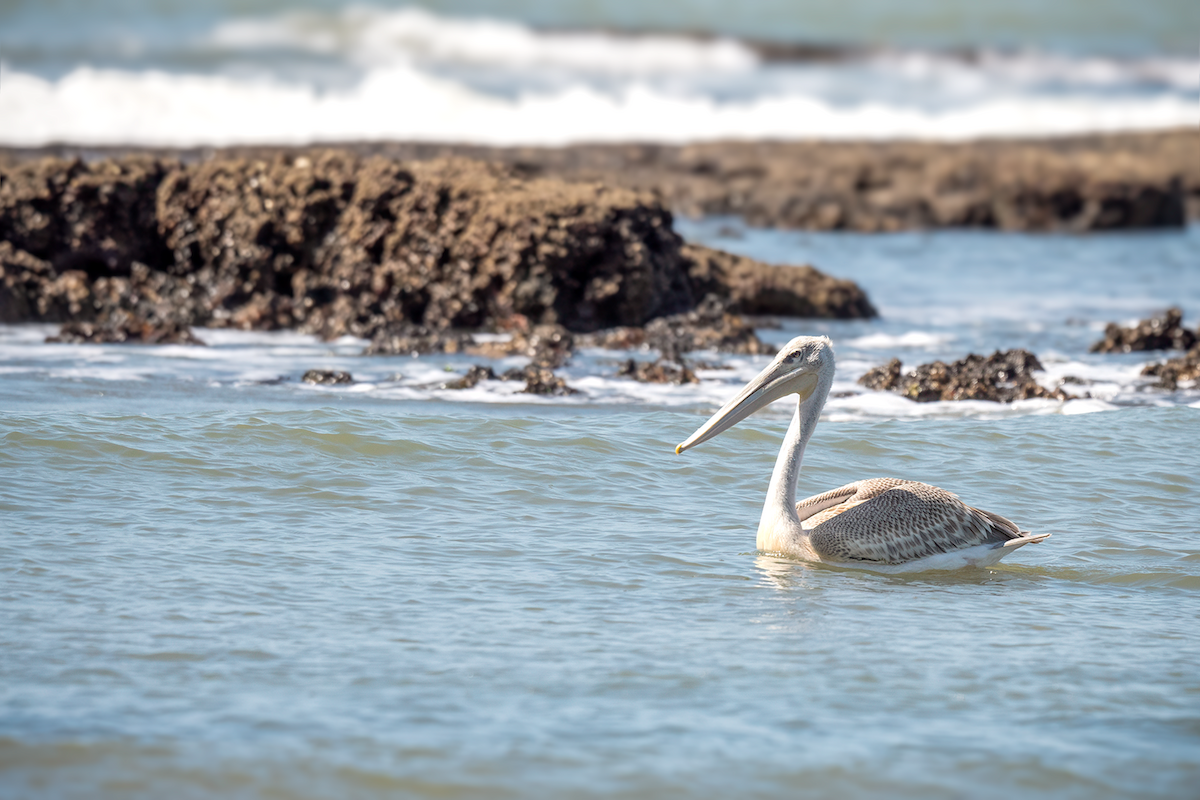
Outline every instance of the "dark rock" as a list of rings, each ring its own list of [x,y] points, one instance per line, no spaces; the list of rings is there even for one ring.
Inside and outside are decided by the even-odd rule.
[[[369,352],[462,352],[473,343],[460,330],[502,330],[515,319],[525,323],[514,330],[514,348],[546,366],[561,365],[571,350],[570,333],[644,325],[652,320],[689,311],[703,292],[727,299],[732,310],[845,317],[874,313],[859,289],[806,267],[781,269],[684,243],[672,228],[672,216],[648,193],[527,176],[518,169],[454,158],[407,163],[340,150],[275,151],[267,158],[213,158],[188,165],[139,157],[89,163],[51,159],[9,164],[0,171],[1,318],[10,321],[105,322],[106,315],[120,313],[110,327],[121,330],[130,314],[153,325],[232,327],[244,329],[294,328],[329,338],[347,334],[373,339]],[[153,313],[143,307],[144,290],[155,294]]]
[[[566,396],[580,393],[575,389],[571,387],[550,369],[530,364],[523,368],[510,369],[501,376],[503,380],[524,380],[527,384],[521,392],[542,395]]]
[[[713,349],[719,352],[746,354],[774,354],[776,349],[764,343],[757,337],[753,327],[740,316],[729,312],[729,301],[711,293],[696,309],[683,314],[673,315],[655,320],[643,327],[621,327],[575,337],[579,346],[618,350],[641,349],[657,349],[664,359],[679,363],[684,353],[705,349]]]
[[[660,352],[665,359],[678,362],[684,353],[696,350],[711,349],[721,352],[744,354],[774,354],[777,349],[762,342],[755,333],[753,328],[739,316],[729,312],[726,302],[714,295],[709,295],[696,309],[682,314],[668,316],[653,321],[645,326],[645,343]]]
[[[13,246],[11,242],[0,240],[0,324],[28,321],[57,322],[70,318],[73,304],[75,313],[80,313],[83,308],[80,302],[86,295],[86,275],[78,272],[60,284],[58,277],[49,263]]]
[[[47,321],[67,319],[59,335],[47,340],[57,342],[88,343],[111,343],[204,344],[188,328],[198,301],[189,284],[162,272],[155,272],[139,262],[132,262],[128,277],[103,277],[91,280],[80,270],[67,271],[35,287],[34,304],[38,318]]]
[[[187,327],[173,321],[149,321],[138,317],[127,311],[118,310],[106,316],[103,322],[69,322],[63,325],[59,334],[46,338],[47,343],[95,344],[106,343],[172,344],[205,345]]]
[[[0,239],[51,264],[57,273],[76,270],[86,272],[90,278],[128,275],[134,261],[160,268],[169,263],[170,255],[158,230],[155,209],[155,193],[170,169],[178,169],[178,164],[140,156],[86,164],[80,160],[44,159],[13,164],[0,174]]]
[[[714,141],[677,146],[657,144],[586,144],[563,147],[492,147],[435,143],[368,143],[356,149],[407,161],[458,155],[513,165],[520,174],[602,183],[655,193],[668,207],[691,216],[737,215],[753,225],[831,230],[881,231],[952,226],[1034,230],[1102,230],[1120,227],[1177,227],[1200,212],[1200,132],[1193,126],[1170,131],[944,143],[905,140],[860,142],[802,141]],[[271,152],[260,148],[246,148],[244,152]]]
[[[469,332],[452,330],[440,331],[423,326],[408,324],[401,324],[378,332],[364,351],[363,355],[422,355],[436,353],[455,354],[468,352],[474,341]]]
[[[1125,328],[1113,323],[1107,324],[1104,339],[1093,344],[1090,348],[1090,352],[1111,353],[1175,349],[1188,351],[1197,341],[1197,335],[1182,326],[1182,311],[1178,308],[1173,308],[1148,319],[1140,321],[1133,327]]]
[[[860,287],[852,281],[830,277],[810,266],[775,266],[710,248],[694,245],[684,245],[683,252],[690,262],[689,275],[695,295],[700,298],[711,294],[728,301],[728,311],[744,315],[771,315],[844,319],[877,317],[878,313]]]
[[[574,336],[561,325],[535,325],[531,330],[525,317],[517,316],[507,327],[513,328],[512,338],[507,341],[497,341],[471,345],[466,349],[468,353],[494,358],[500,358],[519,355],[529,357],[534,365],[554,369],[563,366],[574,351],[575,345]]]
[[[897,391],[900,384],[902,372],[902,364],[899,358],[891,358],[887,364],[871,369],[858,379],[858,383],[867,388],[878,391]]]
[[[576,346],[614,350],[648,349],[645,328],[624,326],[576,336]]]
[[[342,371],[313,369],[305,372],[302,377],[303,382],[322,385],[353,384],[354,380],[350,373]]]
[[[699,383],[699,380],[691,369],[685,365],[672,364],[661,358],[652,363],[640,362],[631,358],[622,364],[617,373],[619,377],[629,377],[639,382],[660,383],[670,383],[681,385],[687,383]]]
[[[692,216],[737,215],[757,226],[875,231],[952,226],[1039,230],[1099,230],[1123,227],[1176,227],[1200,214],[1200,132],[1194,126],[1167,131],[1053,137],[1045,139],[989,139],[958,143],[911,141],[720,141],[685,144],[585,144],[562,147],[498,147],[430,142],[364,142],[344,149],[359,159],[376,156],[407,164],[456,156],[502,164],[516,177],[598,183],[654,194],[667,207]],[[244,159],[269,163],[280,157],[313,156],[307,147],[239,147],[220,152],[218,160]],[[0,149],[0,169],[16,170],[33,154]],[[57,145],[40,152],[71,155],[84,151]],[[48,259],[39,249],[18,243],[18,247]],[[159,264],[143,255],[131,257],[155,267]],[[196,153],[181,151],[178,156],[196,159]],[[32,219],[34,233],[46,224]]]
[[[358,160],[347,154],[327,150],[315,155],[259,161],[214,159],[172,171],[158,188],[156,208],[158,226],[173,257],[166,269],[173,275],[190,278],[206,292],[208,303],[202,325],[247,329],[314,328],[305,324],[314,306],[334,303],[337,292],[320,293],[305,280],[317,269],[320,247],[331,236],[353,194]],[[329,331],[332,337],[348,331]]]
[[[295,326],[330,337],[348,333],[369,338],[388,328],[411,323],[435,330],[486,327],[517,313],[535,323],[559,323],[578,331],[619,324],[640,324],[658,315],[686,309],[692,304],[680,243],[666,211],[632,192],[544,179],[522,180],[503,167],[462,160],[445,160],[406,165],[380,158],[360,160],[343,151],[323,151],[269,161],[214,160],[170,174],[159,191],[159,216],[166,241],[176,255],[173,271],[198,275],[206,286],[213,286],[213,323],[257,328]]]
[[[1044,369],[1036,357],[1026,350],[1014,349],[985,357],[974,354],[948,365],[940,361],[922,365],[902,374],[899,359],[893,359],[886,365],[873,369],[859,378],[859,383],[872,389],[893,391],[918,402],[930,402],[942,400],[982,400],[1005,402],[1033,398],[1072,399],[1060,388],[1052,391],[1040,386],[1034,379],[1031,373]]]
[[[1195,381],[1200,380],[1200,343],[1192,347],[1186,354],[1162,363],[1147,365],[1143,370],[1141,374],[1145,376],[1157,376],[1159,380],[1154,384],[1157,388],[1161,388],[1173,391],[1178,388],[1179,381]]]
[[[455,380],[447,382],[440,387],[444,389],[458,390],[472,388],[478,384],[481,380],[496,380],[497,377],[492,368],[488,366],[474,365],[468,369],[465,375]]]

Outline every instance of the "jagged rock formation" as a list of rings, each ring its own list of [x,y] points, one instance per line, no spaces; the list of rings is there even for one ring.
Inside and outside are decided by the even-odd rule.
[[[1034,398],[1071,399],[1062,389],[1047,390],[1034,380],[1032,372],[1044,370],[1035,355],[1023,349],[1013,349],[986,357],[973,354],[951,364],[938,361],[903,372],[900,360],[893,358],[887,364],[869,371],[858,379],[858,383],[870,389],[892,391],[917,402],[932,402],[942,400],[985,400],[997,402],[1012,402],[1016,400]]]
[[[1141,321],[1132,327],[1122,327],[1115,323],[1109,323],[1106,327],[1104,338],[1090,346],[1090,352],[1113,353],[1175,349],[1187,350],[1197,343],[1200,332],[1194,333],[1182,326],[1182,311],[1178,308],[1172,308],[1162,313]]]
[[[306,371],[301,378],[303,382],[321,385],[338,385],[351,384],[355,382],[351,374],[345,371],[312,369]]]
[[[711,349],[721,352],[747,354],[774,354],[777,349],[762,342],[757,336],[753,327],[740,316],[730,312],[728,303],[711,293],[697,308],[686,313],[656,319],[643,327],[619,327],[577,337],[578,346],[621,350],[641,348],[656,349],[666,359],[679,362],[683,354],[697,350]]]
[[[444,351],[467,343],[453,331],[513,329],[514,320],[584,332],[619,326],[641,326],[660,317],[689,312],[707,292],[729,298],[736,307],[835,317],[869,316],[875,312],[859,288],[804,267],[774,275],[772,266],[685,245],[672,228],[672,215],[650,197],[627,189],[525,177],[512,168],[458,159],[406,163],[334,149],[258,158],[216,158],[192,164],[138,157],[94,163],[48,159],[11,164],[0,175],[0,321],[51,321],[95,324],[96,330],[149,331],[150,337],[193,325],[250,329],[294,328],[328,337],[350,334],[374,339],[376,352]]]
[[[653,362],[642,362],[629,358],[621,365],[616,374],[620,377],[628,377],[642,383],[668,383],[680,385],[687,383],[699,383],[697,376],[686,364],[674,364],[661,357]]]
[[[1176,390],[1180,381],[1200,381],[1200,344],[1196,344],[1185,354],[1162,363],[1150,364],[1143,369],[1141,374],[1145,376],[1157,376],[1158,380],[1154,384],[1157,388],[1161,388],[1171,391]]]
[[[910,141],[736,141],[687,144],[589,144],[564,147],[493,147],[431,143],[362,143],[353,149],[405,160],[420,160],[458,155],[509,164],[527,176],[553,176],[572,181],[594,181],[655,193],[668,208],[692,216],[736,214],[753,225],[828,230],[888,231],[917,228],[959,227],[1073,231],[1182,226],[1187,219],[1200,219],[1200,133],[1194,127],[1172,131],[945,143]],[[235,152],[269,155],[278,149],[248,147]]]

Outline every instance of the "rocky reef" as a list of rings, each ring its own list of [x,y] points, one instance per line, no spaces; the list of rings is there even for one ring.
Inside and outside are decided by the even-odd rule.
[[[442,384],[442,389],[459,390],[473,388],[482,380],[526,381],[521,393],[540,395],[567,396],[577,394],[577,390],[569,386],[564,379],[558,376],[548,367],[531,364],[521,368],[513,368],[499,375],[488,365],[474,365],[461,377]]]
[[[1179,388],[1179,381],[1200,381],[1200,344],[1196,344],[1182,356],[1159,363],[1147,365],[1143,370],[1141,374],[1145,376],[1154,376],[1158,378],[1154,385],[1159,388],[1171,391]]]
[[[1084,231],[1181,226],[1200,215],[1200,133],[1194,128],[1171,131],[945,143],[911,141],[861,142],[809,141],[736,141],[687,144],[586,144],[563,147],[492,147],[430,143],[365,143],[352,146],[360,154],[379,154],[406,161],[461,156],[507,164],[524,175],[590,181],[654,193],[666,207],[691,216],[738,215],[753,225],[824,230],[888,231],[917,228],[964,227],[1030,231]],[[268,158],[278,148],[243,148],[233,151]]]
[[[617,373],[618,377],[627,377],[642,383],[669,383],[679,385],[687,383],[699,383],[699,379],[690,367],[683,363],[671,363],[668,359],[660,358],[653,362],[643,362],[630,358],[621,365]]]
[[[1162,313],[1141,321],[1131,327],[1123,327],[1115,323],[1110,323],[1106,326],[1104,338],[1090,346],[1090,352],[1111,353],[1120,353],[1174,349],[1187,350],[1197,343],[1200,333],[1199,329],[1196,334],[1182,326],[1183,311],[1178,308],[1171,308]]]
[[[276,153],[268,158],[216,157],[194,163],[138,155],[95,162],[49,158],[8,162],[0,172],[0,322],[65,322],[61,341],[195,342],[190,326],[267,330],[287,327],[329,338],[349,334],[373,340],[368,352],[462,352],[475,345],[470,332],[513,332],[514,348],[553,368],[573,346],[564,336],[610,329],[644,330],[647,341],[667,338],[650,326],[663,319],[681,319],[711,295],[721,311],[704,312],[726,328],[674,346],[699,347],[754,335],[730,329],[737,312],[849,318],[876,314],[861,288],[808,267],[782,268],[684,243],[672,227],[672,214],[650,195],[625,188],[531,176],[513,166],[454,158],[412,162],[329,149]]]
[[[893,358],[885,365],[872,369],[858,379],[858,383],[870,389],[892,391],[917,402],[933,402],[943,400],[983,400],[1005,403],[1032,398],[1071,399],[1062,389],[1048,390],[1037,383],[1032,373],[1044,369],[1035,355],[1023,349],[1012,349],[986,357],[973,354],[950,364],[939,361],[921,365],[904,373],[900,360]]]

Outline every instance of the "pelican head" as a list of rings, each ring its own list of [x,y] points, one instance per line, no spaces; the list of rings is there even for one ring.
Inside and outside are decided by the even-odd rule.
[[[828,337],[799,336],[782,348],[770,364],[691,436],[676,447],[675,452],[679,454],[716,436],[772,402],[791,394],[797,394],[801,403],[809,399],[824,381],[826,393],[834,372],[835,361],[832,343]]]

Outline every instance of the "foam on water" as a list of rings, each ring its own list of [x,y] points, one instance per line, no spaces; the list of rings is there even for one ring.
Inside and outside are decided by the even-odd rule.
[[[122,45],[138,59],[78,57],[56,70],[37,70],[33,61],[4,64],[0,98],[0,145],[33,146],[62,141],[84,144],[184,146],[392,139],[550,145],[584,141],[690,141],[726,138],[915,138],[959,140],[985,136],[1036,136],[1200,125],[1200,60],[1156,55],[1125,59],[1032,52],[979,52],[972,59],[920,51],[885,51],[830,61],[764,62],[751,47],[730,39],[703,40],[667,35],[629,37],[606,33],[541,31],[510,21],[443,17],[415,9],[353,8],[330,13],[287,13],[256,19],[221,19],[201,34],[160,46],[149,38]]]
[[[737,220],[677,222],[687,238],[777,263],[813,262],[830,272],[858,280],[882,311],[882,319],[868,321],[764,320],[758,336],[777,347],[800,334],[828,334],[836,344],[838,371],[825,414],[832,419],[963,417],[987,418],[1193,404],[1200,395],[1200,387],[1185,381],[1172,393],[1154,387],[1155,378],[1141,375],[1145,366],[1173,355],[1168,353],[1095,354],[1087,352],[1107,321],[1134,321],[1176,303],[1185,310],[1185,324],[1194,328],[1200,303],[1200,275],[1191,266],[1200,231],[1078,236],[1033,236],[955,231],[879,236],[753,230]],[[259,333],[217,329],[196,331],[208,347],[45,344],[55,325],[0,326],[0,368],[13,394],[27,399],[70,386],[137,384],[141,393],[156,385],[169,393],[200,385],[246,398],[349,397],[501,405],[697,407],[708,411],[722,404],[768,363],[768,357],[698,352],[689,355],[701,383],[680,386],[643,384],[617,374],[626,359],[654,359],[656,352],[581,349],[558,372],[579,394],[559,398],[523,394],[523,381],[484,381],[467,391],[441,388],[476,363],[486,363],[499,374],[529,362],[521,356],[490,360],[466,355],[363,357],[366,341],[348,336],[328,343],[294,332]],[[1061,388],[1079,399],[1061,403],[1040,400],[1001,406],[991,403],[915,403],[890,393],[869,391],[855,382],[867,371],[897,356],[905,370],[936,360],[946,361],[1020,347],[1036,353],[1044,368],[1037,379],[1048,389]],[[358,382],[351,386],[311,386],[299,380],[309,368],[349,371]],[[791,408],[783,401],[767,413],[786,417]],[[479,342],[501,342],[506,334],[480,334]],[[1135,280],[1130,281],[1129,263],[1139,264]]]
[[[329,54],[368,66],[408,61],[496,66],[507,68],[547,68],[621,75],[753,70],[759,63],[754,51],[732,40],[702,41],[670,36],[619,37],[596,32],[538,32],[526,26],[497,19],[466,19],[441,17],[418,8],[388,10],[356,6],[332,17],[310,13],[291,13],[268,19],[227,21],[219,24],[206,39],[210,46],[253,53],[274,48]]]
[[[850,346],[861,349],[876,350],[887,350],[899,348],[912,349],[922,348],[927,349],[938,347],[947,344],[953,340],[953,336],[949,334],[937,334],[921,331],[909,331],[903,334],[895,335],[879,333],[858,337],[847,342]]]
[[[700,384],[644,384],[617,375],[618,368],[628,357],[647,358],[654,354],[589,349],[578,352],[559,373],[578,394],[559,397],[524,394],[522,381],[485,380],[465,391],[443,388],[475,363],[488,363],[497,373],[529,363],[520,356],[494,360],[468,356],[359,356],[367,342],[348,337],[332,342],[288,332],[248,332],[198,329],[198,333],[210,346],[58,345],[41,343],[47,326],[0,326],[0,371],[35,391],[38,385],[98,381],[106,383],[154,383],[161,386],[202,384],[218,390],[284,397],[316,393],[329,396],[363,395],[385,400],[438,400],[474,404],[634,405],[667,408],[720,406],[769,362],[768,356],[731,356],[708,351],[694,353]],[[839,345],[839,372],[826,407],[826,417],[835,421],[908,418],[972,417],[990,419],[1030,414],[1073,413],[1150,405],[1168,406],[1193,403],[1200,389],[1186,385],[1174,393],[1146,391],[1153,379],[1140,376],[1143,365],[1161,358],[1156,354],[1118,364],[1046,356],[1039,381],[1048,388],[1063,387],[1082,399],[1066,402],[1032,400],[1003,405],[983,401],[916,403],[891,393],[865,390],[854,379],[877,364],[889,338],[885,334],[847,339]],[[352,372],[356,382],[350,385],[311,385],[299,379],[310,368]],[[953,337],[907,333],[890,338],[900,350],[924,349],[930,341],[942,346]],[[791,414],[791,401],[781,400],[765,413],[781,417]],[[905,370],[930,358],[924,355],[904,358]]]

